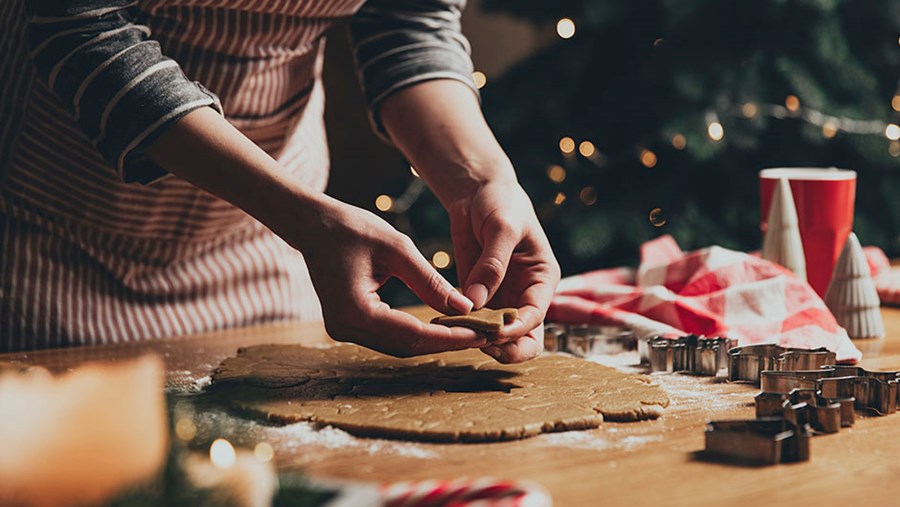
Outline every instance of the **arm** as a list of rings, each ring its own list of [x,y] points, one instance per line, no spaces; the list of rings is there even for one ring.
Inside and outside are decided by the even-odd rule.
[[[162,56],[157,44],[149,38],[149,30],[129,21],[129,2],[30,0],[27,4],[31,54],[42,77],[68,107],[86,134],[124,180],[145,182],[171,172],[246,210],[304,254],[322,303],[328,330],[334,339],[356,342],[395,355],[411,355],[478,346],[486,342],[472,331],[425,324],[407,314],[391,309],[379,300],[377,290],[389,276],[398,276],[426,302],[444,313],[468,312],[472,305],[430,266],[410,241],[376,216],[307,189],[280,171],[277,162],[228,123],[220,113],[214,96],[185,78],[177,63]]]
[[[483,118],[471,78],[471,62],[468,57],[468,45],[460,32],[459,17],[465,0],[370,0],[351,27],[360,74],[376,127],[404,153],[449,212],[461,287],[476,306],[517,306],[521,317],[484,351],[504,362],[517,362],[536,356],[542,348],[542,322],[561,273],[529,200],[516,179],[514,169]]]

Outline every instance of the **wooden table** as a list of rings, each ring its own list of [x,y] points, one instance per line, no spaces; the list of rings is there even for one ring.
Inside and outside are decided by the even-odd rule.
[[[370,481],[489,476],[537,481],[550,491],[557,505],[652,506],[684,505],[699,506],[826,505],[862,504],[879,506],[900,504],[900,414],[882,417],[859,417],[855,426],[833,435],[815,437],[811,444],[812,459],[805,463],[756,468],[708,463],[694,459],[692,453],[703,448],[703,429],[708,419],[753,418],[756,388],[679,374],[654,375],[669,392],[673,402],[660,420],[634,423],[606,423],[597,430],[544,435],[521,441],[490,444],[411,444],[344,437],[339,445],[318,440],[298,445],[286,427],[266,430],[288,434],[276,448],[277,464],[284,469],[299,469],[314,476]],[[0,361],[19,361],[56,370],[74,368],[85,361],[120,360],[152,351],[165,357],[170,386],[179,387],[210,374],[217,364],[240,346],[265,343],[328,343],[322,324],[284,324],[241,329],[151,343],[122,344],[0,355]],[[874,369],[900,369],[900,310],[884,309],[888,337],[884,340],[857,343],[866,356],[860,365]]]

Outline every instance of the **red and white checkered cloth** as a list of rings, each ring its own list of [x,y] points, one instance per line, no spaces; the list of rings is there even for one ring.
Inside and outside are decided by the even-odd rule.
[[[595,271],[563,279],[548,312],[548,321],[571,324],[584,323],[629,325],[642,335],[679,336],[689,334],[724,336],[738,340],[739,345],[774,343],[789,347],[802,348],[825,347],[835,352],[839,362],[852,363],[860,359],[861,354],[827,308],[822,300],[808,284],[780,266],[755,256],[714,246],[688,253],[683,252],[672,237],[667,235],[644,244],[641,249],[641,264],[637,271],[624,268]]]

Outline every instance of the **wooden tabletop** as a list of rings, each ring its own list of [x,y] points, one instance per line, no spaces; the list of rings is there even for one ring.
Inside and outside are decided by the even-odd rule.
[[[489,444],[421,444],[354,438],[340,432],[298,431],[297,427],[264,428],[276,449],[276,462],[282,469],[299,469],[312,476],[369,481],[489,477],[535,480],[550,491],[556,505],[653,506],[683,506],[842,505],[863,502],[867,505],[896,505],[900,500],[900,413],[883,417],[858,416],[856,425],[837,434],[814,437],[811,443],[811,460],[803,463],[754,468],[697,461],[692,454],[704,447],[704,426],[709,419],[753,418],[754,387],[681,374],[657,374],[652,377],[669,392],[672,402],[660,420],[631,423],[606,423],[597,430],[551,434],[520,441]],[[150,343],[122,344],[0,355],[0,361],[18,361],[62,372],[86,361],[121,360],[154,351],[166,360],[170,388],[190,389],[201,385],[219,362],[241,346],[266,343],[328,343],[322,324],[281,324],[227,331]],[[887,339],[856,343],[865,352],[861,366],[873,369],[900,369],[900,309],[884,309]],[[634,371],[627,355],[608,358]]]

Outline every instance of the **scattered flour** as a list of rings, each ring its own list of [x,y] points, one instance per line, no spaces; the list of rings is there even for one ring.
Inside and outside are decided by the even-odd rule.
[[[572,431],[548,434],[538,437],[539,441],[550,446],[564,447],[593,450],[610,450],[617,449],[632,450],[654,442],[662,440],[662,435],[638,436],[628,436],[621,438],[609,438],[598,430],[592,431]],[[603,433],[614,433],[619,430],[611,428]]]

